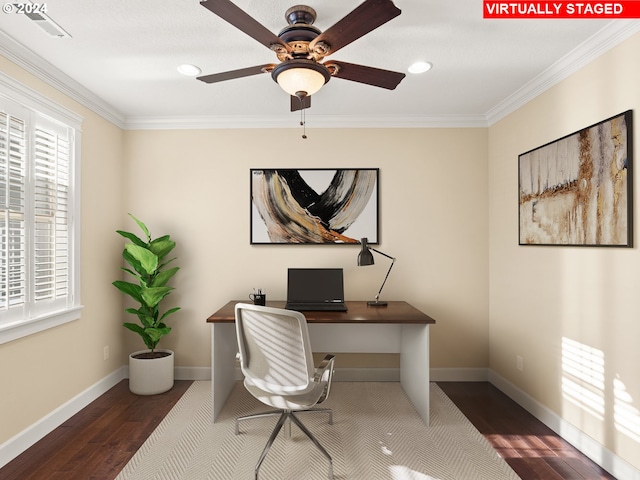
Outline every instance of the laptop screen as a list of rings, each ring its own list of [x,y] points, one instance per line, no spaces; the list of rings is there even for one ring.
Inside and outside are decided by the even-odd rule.
[[[314,303],[344,301],[343,269],[339,268],[288,268],[287,301],[294,303]]]

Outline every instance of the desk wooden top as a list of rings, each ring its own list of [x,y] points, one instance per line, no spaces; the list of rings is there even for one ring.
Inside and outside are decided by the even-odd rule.
[[[389,301],[386,307],[369,306],[366,301],[346,301],[347,312],[309,311],[303,312],[308,323],[360,323],[389,324],[393,323],[404,324],[436,324],[435,320],[406,302],[402,301]],[[240,303],[250,303],[242,300],[231,300],[207,319],[207,323],[231,323],[235,321],[235,304]],[[268,307],[284,308],[286,301],[267,301]]]

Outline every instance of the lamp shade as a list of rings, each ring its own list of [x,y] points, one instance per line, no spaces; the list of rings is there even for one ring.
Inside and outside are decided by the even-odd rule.
[[[276,66],[272,72],[272,77],[280,86],[283,90],[293,96],[299,96],[301,92],[306,96],[312,95],[321,89],[324,84],[330,79],[330,74],[328,70],[325,66],[314,61],[301,59],[297,59],[283,62]]]
[[[368,243],[368,238],[362,238],[361,243],[362,247],[357,259],[357,266],[364,266],[371,265],[375,264],[372,252],[369,250]]]

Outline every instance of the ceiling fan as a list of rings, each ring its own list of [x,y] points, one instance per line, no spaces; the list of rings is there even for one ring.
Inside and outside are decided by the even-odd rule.
[[[205,83],[213,83],[265,73],[270,73],[272,77],[291,97],[291,111],[302,110],[310,107],[310,96],[317,92],[332,77],[353,81],[392,90],[396,88],[406,74],[361,65],[332,60],[322,61],[328,56],[394,18],[402,13],[391,0],[367,0],[331,27],[323,32],[313,25],[316,18],[316,11],[309,6],[297,5],[288,9],[285,14],[288,24],[277,36],[229,0],[202,0],[201,5],[273,51],[280,63],[269,63],[241,69],[196,77]]]

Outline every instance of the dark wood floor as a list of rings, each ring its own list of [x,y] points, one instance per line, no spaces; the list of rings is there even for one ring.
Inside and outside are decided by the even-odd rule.
[[[12,461],[0,470],[0,480],[101,480],[114,479],[192,383],[191,381],[176,381],[172,390],[163,394],[151,396],[138,396],[131,393],[128,388],[128,380],[124,380]]]
[[[126,379],[113,388],[0,470],[0,480],[112,480],[193,382],[177,380],[171,392],[154,396],[137,396],[130,393]],[[438,384],[523,480],[576,480],[615,479],[585,457],[490,384],[449,382]]]
[[[611,480],[613,477],[566,442],[551,430],[489,383],[443,382],[438,385],[492,445],[500,455],[523,480]]]

